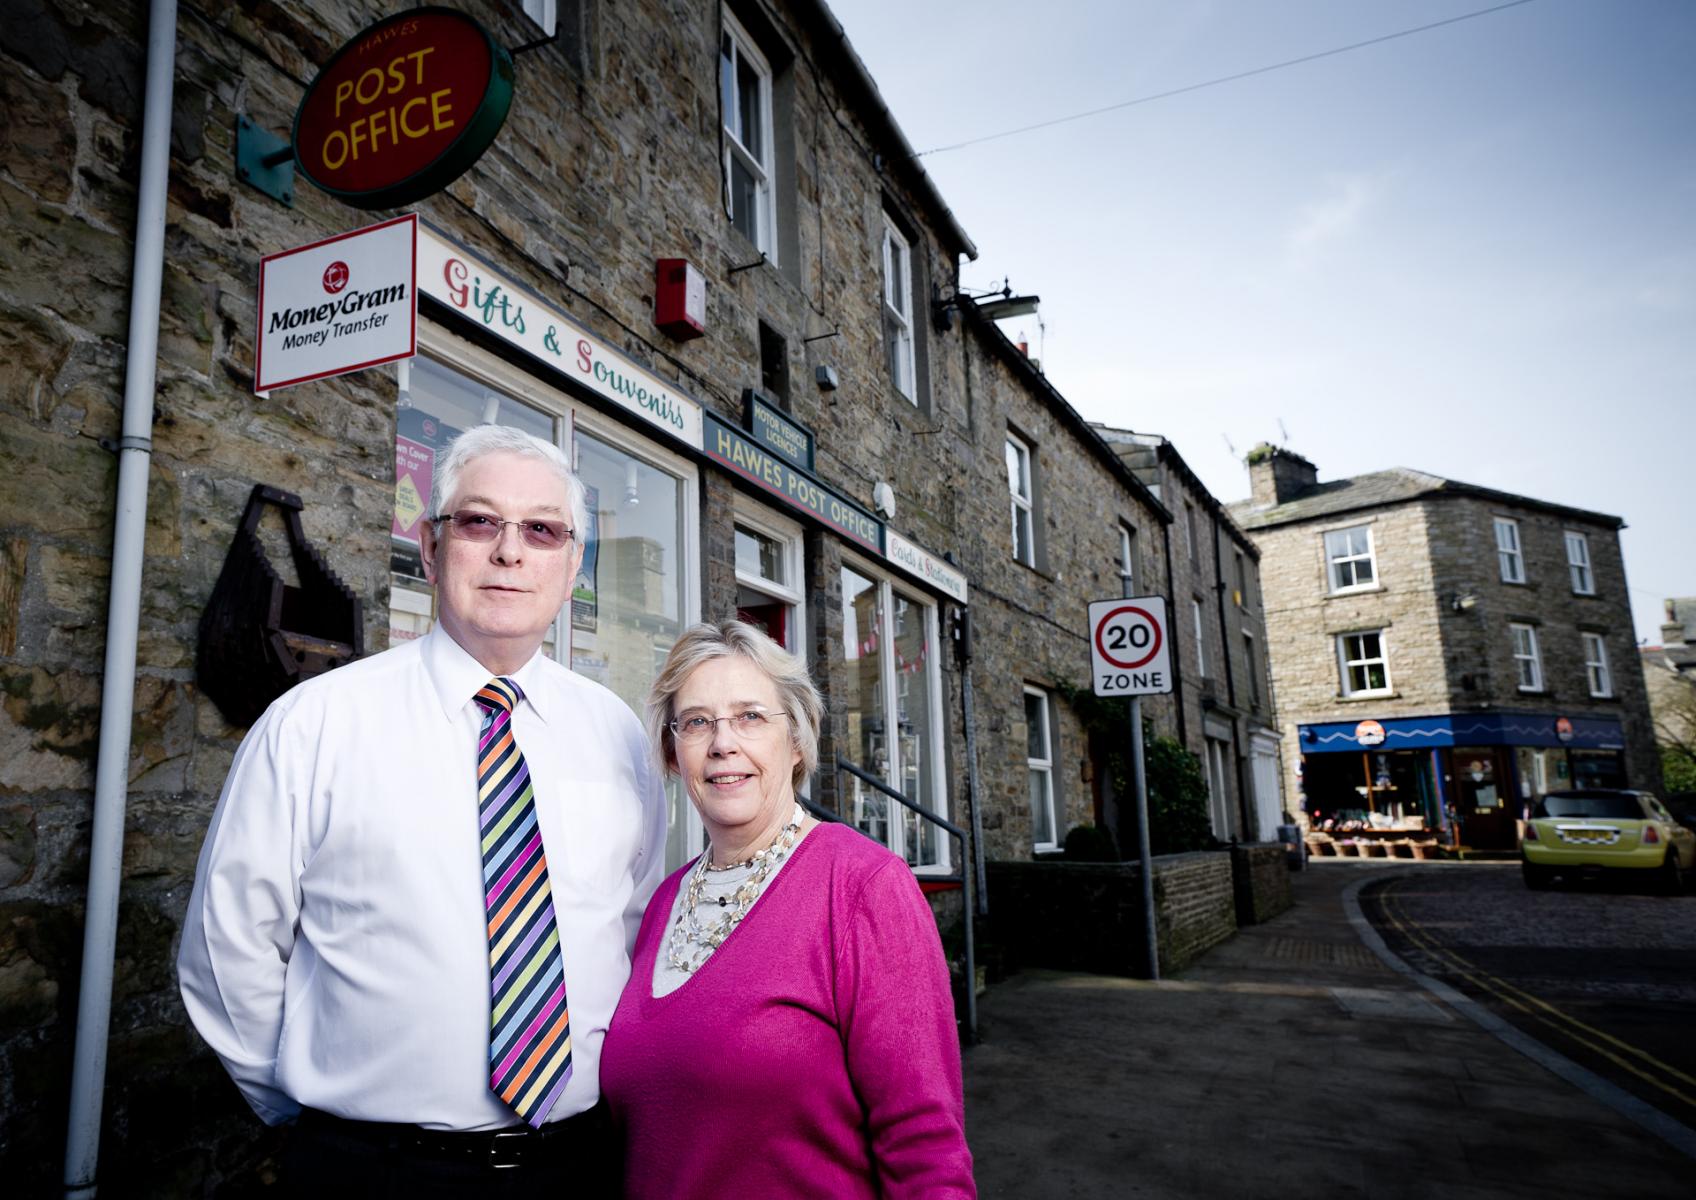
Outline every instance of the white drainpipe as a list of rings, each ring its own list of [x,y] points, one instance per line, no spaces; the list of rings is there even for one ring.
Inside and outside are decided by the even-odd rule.
[[[138,207],[107,628],[85,929],[65,1163],[65,1196],[70,1200],[94,1197],[108,1040],[133,706],[159,325],[167,177],[169,162],[177,6],[175,0],[153,0],[150,15]]]

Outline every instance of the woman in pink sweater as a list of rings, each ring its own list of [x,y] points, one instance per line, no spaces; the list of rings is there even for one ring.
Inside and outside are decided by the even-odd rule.
[[[601,1050],[601,1088],[625,1137],[626,1195],[637,1200],[784,1197],[976,1197],[964,1132],[960,1060],[948,974],[933,916],[906,864],[850,827],[818,823],[795,803],[795,786],[815,768],[821,704],[803,664],[752,627],[734,621],[691,627],[675,645],[649,697],[649,729],[665,767],[680,776],[710,839],[702,856],[667,879],[651,899],[636,942],[632,973]]]

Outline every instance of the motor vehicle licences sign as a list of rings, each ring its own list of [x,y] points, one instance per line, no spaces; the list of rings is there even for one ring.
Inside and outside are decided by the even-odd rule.
[[[413,356],[416,351],[416,271],[417,217],[411,214],[260,259],[254,391],[260,392],[342,374]]]
[[[1094,601],[1089,606],[1091,672],[1094,695],[1106,697],[1169,693],[1173,690],[1170,666],[1170,645],[1167,629],[1165,599],[1161,595]]]

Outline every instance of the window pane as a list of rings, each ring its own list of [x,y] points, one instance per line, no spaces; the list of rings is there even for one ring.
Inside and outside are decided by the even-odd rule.
[[[1055,844],[1056,840],[1050,793],[1051,776],[1049,771],[1032,769],[1029,773],[1028,795],[1032,821],[1033,839],[1036,844]]]
[[[1027,500],[1030,498],[1028,473],[1028,457],[1022,446],[1009,439],[1005,449],[1009,488],[1011,493]]]
[[[794,651],[791,635],[792,605],[747,586],[741,586],[737,594],[737,619],[763,631],[778,644]]]
[[[737,573],[753,576],[781,585],[788,584],[781,544],[774,538],[738,525],[735,529],[735,560]]]
[[[721,95],[720,100],[723,120],[732,134],[740,138],[741,132],[737,125],[737,108],[735,100],[735,56],[732,38],[726,33],[721,42],[720,80]]]
[[[894,667],[896,674],[898,750],[900,777],[894,784],[906,797],[929,811],[938,810],[929,751],[933,743],[931,712],[930,661],[934,648],[927,643],[927,608],[897,593],[894,597],[895,630]],[[905,857],[911,865],[939,863],[937,826],[902,808],[905,830]]]
[[[684,582],[681,573],[683,484],[677,477],[638,459],[616,446],[580,429],[575,434],[576,462],[585,488],[590,527],[583,539],[584,555],[570,603],[571,666],[574,671],[607,686],[640,716],[648,689],[681,629],[684,608]],[[686,852],[685,824],[690,806],[680,786],[668,785],[667,868],[680,866]]]
[[[763,79],[753,64],[746,59],[739,57],[736,71],[738,110],[738,125],[736,131],[742,144],[758,163],[765,164],[765,144],[761,105]]]
[[[730,203],[733,225],[752,243],[759,245],[757,184],[754,177],[735,150],[731,149],[729,153],[729,175]]]
[[[842,607],[845,671],[844,705],[847,749],[858,767],[886,779],[889,765],[880,661],[881,621],[877,585],[846,566],[842,570]],[[847,820],[882,844],[890,843],[888,798],[850,775]]]
[[[1034,563],[1034,554],[1032,548],[1031,512],[1014,501],[1011,506],[1014,556],[1017,561],[1029,564]]]
[[[1025,716],[1027,731],[1027,757],[1033,759],[1050,760],[1043,699],[1039,696],[1027,692],[1024,696]]]

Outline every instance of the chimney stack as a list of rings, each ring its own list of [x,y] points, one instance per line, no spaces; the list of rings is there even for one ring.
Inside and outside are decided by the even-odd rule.
[[[1309,460],[1289,450],[1263,443],[1250,451],[1246,458],[1251,480],[1251,501],[1256,508],[1266,508],[1289,502],[1317,483],[1317,470]]]

